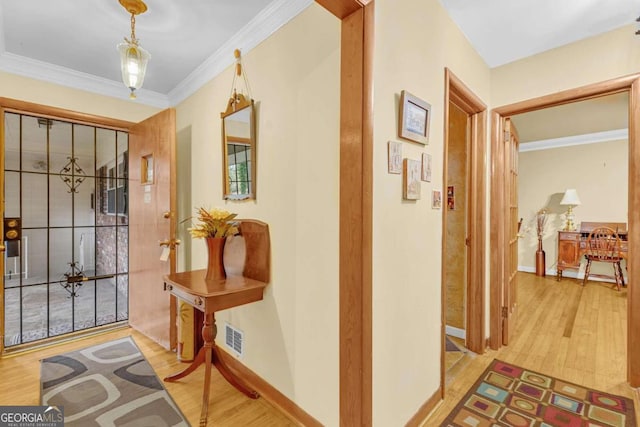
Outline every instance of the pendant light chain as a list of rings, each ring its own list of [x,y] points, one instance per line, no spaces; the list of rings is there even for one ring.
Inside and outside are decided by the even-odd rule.
[[[137,46],[138,44],[138,40],[136,39],[135,32],[135,13],[131,12],[131,40],[128,40],[125,36],[125,41],[126,41]]]

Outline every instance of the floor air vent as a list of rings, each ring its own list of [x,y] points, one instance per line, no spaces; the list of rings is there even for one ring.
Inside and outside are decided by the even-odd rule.
[[[239,357],[242,357],[243,353],[243,349],[244,337],[243,332],[234,327],[227,323],[225,323],[225,343],[228,349],[234,354]]]

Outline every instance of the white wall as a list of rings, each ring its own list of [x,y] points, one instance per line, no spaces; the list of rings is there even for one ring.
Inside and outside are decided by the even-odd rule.
[[[251,51],[243,53],[243,62],[256,103],[257,133],[257,200],[245,202],[222,201],[222,151],[220,112],[225,110],[233,79],[231,67],[222,73],[177,107],[178,144],[190,143],[191,202],[194,206],[221,207],[239,214],[238,218],[253,218],[268,222],[271,234],[272,276],[263,301],[217,313],[218,325],[226,321],[244,331],[245,345],[244,364],[326,426],[339,425],[338,255],[339,205],[340,21],[320,6],[314,4]],[[193,269],[204,268],[206,253],[204,242],[196,240],[192,242],[191,265]],[[182,219],[192,212],[181,212]]]
[[[373,289],[373,415],[375,426],[403,426],[438,389],[440,380],[442,211],[431,209],[431,190],[442,189],[443,181],[444,73],[448,66],[475,94],[488,103],[490,77],[488,68],[450,19],[437,0],[377,0],[375,4],[374,100]],[[402,201],[402,175],[387,174],[387,140],[397,140],[397,122],[399,95],[403,89],[431,104],[431,124],[428,146],[403,140],[403,157],[419,159],[424,151],[433,155],[432,183],[422,182],[421,199],[415,202]]]

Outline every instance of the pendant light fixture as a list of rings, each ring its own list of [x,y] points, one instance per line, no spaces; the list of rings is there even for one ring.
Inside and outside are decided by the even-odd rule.
[[[119,0],[120,4],[131,14],[131,39],[124,38],[125,42],[118,44],[117,48],[120,54],[122,79],[124,83],[130,90],[130,99],[136,99],[135,91],[141,88],[144,80],[147,63],[150,58],[150,54],[139,45],[139,41],[135,35],[135,16],[144,13],[147,9],[146,4],[140,0]]]

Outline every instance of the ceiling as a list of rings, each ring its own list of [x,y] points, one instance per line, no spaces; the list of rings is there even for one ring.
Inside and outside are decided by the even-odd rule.
[[[563,45],[606,32],[633,23],[640,13],[640,0],[440,0],[451,17],[486,63],[492,68]]]
[[[234,62],[233,50],[238,48],[246,53],[311,4],[312,0],[145,0],[149,10],[136,18],[136,34],[141,44],[151,55],[143,88],[139,91],[138,102],[163,108],[177,104]],[[121,82],[117,44],[130,35],[130,14],[115,0],[0,0],[0,70],[128,100],[128,91]],[[640,0],[439,0],[488,65],[492,67],[625,25],[632,23],[640,12]]]
[[[135,33],[141,44],[151,55],[143,87],[138,93],[138,102],[164,108],[178,103],[234,62],[233,49],[247,52],[311,4],[314,0],[145,0],[148,10],[136,17]],[[115,0],[0,0],[0,70],[6,71],[128,100],[128,92],[121,80],[119,58],[116,46],[131,34],[130,14]]]

